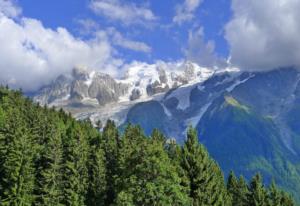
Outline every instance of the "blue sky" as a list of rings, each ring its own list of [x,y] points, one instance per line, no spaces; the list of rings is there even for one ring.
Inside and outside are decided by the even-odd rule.
[[[300,0],[294,0],[150,0],[42,0],[38,1],[22,0],[0,0],[0,83],[9,85],[15,88],[21,87],[26,91],[34,91],[55,79],[58,75],[69,73],[74,67],[79,66],[103,72],[118,78],[131,64],[142,63],[155,64],[159,61],[170,63],[176,63],[188,60],[210,69],[221,69],[225,67],[233,67],[243,70],[263,71],[277,68],[293,66],[300,67]]]
[[[42,1],[20,1],[18,2],[22,9],[24,16],[40,20],[45,26],[54,29],[61,27],[67,28],[74,36],[81,38],[89,38],[89,35],[82,35],[82,26],[77,22],[82,19],[95,21],[101,29],[109,27],[113,27],[127,38],[137,41],[144,42],[152,48],[151,53],[137,52],[119,47],[118,50],[121,56],[129,62],[133,60],[152,62],[158,59],[168,61],[180,59],[185,57],[182,50],[187,46],[188,36],[188,32],[199,27],[203,27],[204,37],[205,41],[211,40],[215,42],[215,50],[218,55],[226,58],[228,55],[228,47],[223,35],[224,31],[224,26],[229,20],[231,14],[230,9],[230,1],[226,0],[209,0],[201,1],[193,13],[194,17],[192,20],[184,22],[181,25],[173,23],[173,19],[176,14],[176,6],[185,1],[171,0],[164,0],[163,4],[160,0],[127,0],[122,2],[129,2],[149,8],[158,19],[153,22],[149,22],[149,25],[141,25],[137,24],[129,25],[125,25],[118,21],[113,21],[102,15],[95,14],[89,6],[90,0],[78,0],[74,1],[66,0],[44,0]]]

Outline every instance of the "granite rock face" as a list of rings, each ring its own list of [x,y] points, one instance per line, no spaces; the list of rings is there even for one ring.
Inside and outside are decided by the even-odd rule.
[[[170,90],[189,83],[196,80],[198,78],[202,79],[202,74],[206,79],[212,72],[193,63],[189,62],[185,62],[178,65],[137,65],[129,68],[123,77],[117,79],[107,74],[89,70],[85,68],[77,67],[72,70],[71,74],[67,75],[61,75],[49,85],[38,91],[34,97],[34,100],[42,104],[52,105],[60,107],[62,106],[67,107],[74,104],[87,105],[91,104],[95,106],[104,106],[110,103],[118,103],[120,100],[125,101],[133,101],[145,99],[161,93],[165,93]]]
[[[67,103],[81,102],[87,100],[93,100],[94,103],[96,99],[99,105],[104,105],[109,103],[118,101],[119,97],[125,95],[128,91],[128,85],[124,83],[119,83],[110,76],[106,74],[99,73],[93,72],[88,72],[87,70],[75,68],[72,72],[72,76],[68,77],[63,75],[59,76],[53,83],[46,87],[40,90],[38,94],[34,98],[34,100],[42,104],[59,104],[63,102]]]

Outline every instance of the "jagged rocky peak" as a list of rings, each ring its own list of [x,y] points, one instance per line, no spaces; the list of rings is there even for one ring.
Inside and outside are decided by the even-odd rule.
[[[89,72],[88,68],[79,66],[77,66],[73,68],[72,73],[72,77],[77,80],[86,80],[88,79],[90,75],[90,70]]]
[[[195,66],[194,67],[193,63],[188,61],[184,66],[185,67],[184,72],[184,76],[188,79],[186,80],[190,80],[195,79],[196,75]]]
[[[136,62],[129,64],[122,79],[116,79],[109,75],[80,66],[75,67],[68,76],[60,76],[50,85],[45,87],[35,96],[35,100],[43,104],[50,104],[58,106],[65,105],[71,105],[74,103],[98,105],[105,105],[112,102],[141,100],[160,93],[164,93],[176,87],[206,79],[213,73],[208,69],[199,67],[196,63],[188,62],[168,63],[162,62],[151,64]]]
[[[110,76],[106,74],[100,74],[100,73],[95,75],[93,80],[89,88],[88,92],[91,98],[96,98],[101,106],[111,102],[114,102],[118,101],[120,97],[126,95],[128,92],[128,84],[118,82]]]
[[[114,102],[119,100],[120,96],[125,95],[128,91],[128,84],[118,82],[113,78],[110,75],[90,70],[84,67],[75,67],[71,72],[70,76],[61,75],[54,81],[50,85],[45,87],[39,91],[37,95],[35,95],[34,100],[43,104],[47,104],[59,106],[67,105],[76,103],[87,104],[95,104],[104,105],[108,103]]]
[[[167,75],[165,69],[161,67],[158,67],[157,69],[159,76],[160,82],[163,83],[167,83]]]

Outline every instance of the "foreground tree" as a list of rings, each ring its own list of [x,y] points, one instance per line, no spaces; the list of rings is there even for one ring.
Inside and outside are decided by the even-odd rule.
[[[199,206],[210,206],[229,205],[229,200],[224,183],[224,181],[221,170],[218,166],[209,156],[206,150],[203,145],[199,144],[197,135],[196,130],[190,127],[187,134],[187,139],[182,149],[182,156],[181,165],[185,172],[189,180],[190,185],[189,190],[189,195],[192,200],[192,205]]]
[[[87,164],[89,153],[88,143],[83,131],[77,123],[72,120],[68,123],[68,127],[65,134],[63,143],[64,147],[64,151],[63,180],[64,187],[63,189],[64,199],[63,203],[66,205],[71,205],[78,206],[85,205],[87,190],[88,192],[88,171]]]
[[[154,131],[150,137],[144,136],[143,130],[138,126],[129,125],[120,137],[117,126],[110,120],[101,132],[93,127],[89,120],[77,121],[62,110],[57,111],[53,108],[42,107],[23,97],[19,91],[11,91],[6,88],[0,87],[0,205],[9,206],[38,206],[42,205],[57,206],[63,205],[70,206],[132,205],[165,205],[234,206],[291,206],[295,205],[291,197],[277,188],[273,183],[268,189],[263,185],[261,176],[255,176],[249,185],[242,177],[237,180],[233,172],[229,177],[226,190],[222,173],[217,164],[211,159],[203,145],[199,144],[195,129],[189,128],[186,142],[183,146],[176,144],[175,140],[166,139],[158,130]]]
[[[59,120],[56,124],[49,124],[49,132],[43,146],[40,157],[39,161],[38,184],[38,188],[36,188],[37,193],[38,197],[37,199],[38,205],[57,206],[62,205],[63,198],[63,174],[62,176],[63,168],[63,149],[61,136],[63,132],[62,122],[61,124]]]
[[[160,141],[153,141],[146,139],[138,127],[127,127],[123,140],[125,142],[122,144],[124,151],[127,155],[123,156],[121,161],[123,174],[120,177],[120,185],[121,187],[118,193],[116,204],[119,205],[166,205],[166,206],[189,205],[189,199],[187,194],[183,187],[180,184],[181,181],[177,173],[176,167],[173,166],[171,161],[164,149]],[[139,140],[138,144],[129,151],[127,144],[131,144],[137,140],[138,138]]]
[[[289,195],[284,192],[279,190],[276,185],[274,181],[273,180],[268,190],[268,205],[271,206],[294,206],[295,204],[293,200]]]
[[[262,178],[260,174],[256,174],[252,179],[250,183],[249,189],[248,202],[249,205],[258,206],[266,206],[268,205],[267,192],[262,182]]]
[[[245,180],[242,176],[238,179],[236,177],[233,171],[229,174],[227,182],[227,189],[228,193],[230,196],[232,204],[232,206],[247,206],[247,197],[248,193],[249,193],[247,184]]]
[[[87,205],[94,206],[104,206],[105,204],[107,187],[106,176],[106,169],[105,164],[104,151],[100,147],[99,145],[92,149],[90,164],[90,171],[89,188],[87,200]]]
[[[3,192],[2,197],[2,205],[14,206],[25,205],[30,205],[34,202],[35,198],[33,194],[35,178],[35,170],[33,162],[34,156],[34,145],[32,141],[32,138],[25,124],[20,117],[17,110],[13,117],[16,120],[15,125],[11,125],[9,132],[7,136],[7,144],[5,158],[3,163],[2,172],[2,183],[1,187]]]
[[[103,148],[104,152],[105,164],[106,176],[106,180],[105,180],[107,184],[106,187],[105,201],[105,205],[110,205],[115,202],[114,201],[116,198],[116,178],[118,174],[118,166],[119,144],[119,133],[117,128],[114,122],[110,120],[108,120],[106,125],[103,130],[102,137],[101,147]]]

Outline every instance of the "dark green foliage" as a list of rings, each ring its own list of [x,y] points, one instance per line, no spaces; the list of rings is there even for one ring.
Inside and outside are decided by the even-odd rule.
[[[267,206],[268,204],[267,196],[267,192],[262,182],[262,178],[260,174],[256,174],[253,178],[250,183],[249,190],[248,201],[250,205],[257,206]]]
[[[189,180],[190,185],[189,190],[189,195],[192,200],[192,205],[210,206],[219,205],[229,205],[229,200],[224,184],[223,176],[221,171],[217,164],[210,158],[206,150],[203,145],[199,144],[197,134],[195,129],[189,128],[186,141],[182,149],[182,155],[181,166],[185,171]]]
[[[106,205],[109,205],[113,203],[116,197],[116,177],[118,173],[118,167],[117,163],[119,144],[119,135],[118,130],[113,121],[108,120],[108,121],[105,127],[104,126],[102,137],[103,135],[102,145],[104,152],[105,157],[106,177],[106,181],[107,185],[105,197],[106,197],[105,202]]]
[[[233,206],[235,205],[240,206],[247,206],[247,197],[248,193],[249,193],[247,184],[243,177],[241,176],[238,180],[236,177],[234,173],[232,172],[229,173],[227,184],[227,190],[230,196],[231,200]]]
[[[238,181],[233,172],[232,171],[228,177],[227,184],[227,190],[231,198],[232,202],[232,206],[295,206],[293,199],[286,193],[278,189],[273,180],[269,188],[264,187],[263,182],[262,178],[260,174],[256,174],[252,179],[248,186],[243,177],[240,177]]]
[[[120,167],[123,172],[120,176],[119,184],[121,187],[118,194],[117,200],[117,204],[123,203],[129,200],[129,205],[150,205],[148,206],[157,205],[189,205],[189,199],[185,189],[180,185],[180,179],[177,173],[176,167],[175,167],[165,151],[161,142],[161,139],[152,141],[152,139],[145,138],[140,128],[129,126],[126,130],[122,143],[121,154],[127,154],[120,157]],[[135,147],[131,147],[134,143]]]
[[[89,189],[87,201],[87,205],[96,206],[100,206],[105,205],[107,187],[106,176],[106,169],[104,155],[104,151],[98,146],[92,150],[90,166],[90,172]]]
[[[239,180],[232,173],[229,177],[226,189],[222,173],[218,165],[209,155],[203,145],[199,144],[197,135],[194,129],[190,128],[188,132],[187,139],[183,147],[179,146],[174,140],[168,139],[157,130],[153,131],[151,136],[147,137],[139,126],[128,125],[122,136],[113,121],[108,121],[101,133],[102,126],[99,122],[95,129],[89,120],[77,121],[62,110],[57,111],[53,108],[42,107],[23,97],[20,91],[13,91],[0,87],[0,205],[9,206],[40,206],[44,205],[51,206],[102,206],[111,205],[138,206],[143,205],[198,206],[256,206],[294,206],[293,200],[289,195],[279,190],[273,183],[269,188],[265,188],[259,175],[255,176],[248,186],[242,176]]]
[[[39,169],[40,175],[38,179],[39,180],[38,184],[40,188],[37,201],[38,201],[40,205],[60,206],[63,199],[63,194],[62,187],[63,189],[62,178],[63,178],[62,174],[63,152],[61,136],[63,129],[59,127],[59,123],[56,128],[52,128],[51,136],[47,140],[44,144],[44,147],[41,152],[41,157],[39,161],[40,165]]]
[[[291,196],[284,192],[279,190],[276,186],[274,180],[269,188],[268,193],[268,204],[271,206],[291,206],[296,205],[291,197]]]
[[[1,156],[1,193],[2,205],[31,205],[35,198],[33,194],[35,177],[34,178],[35,170],[33,163],[35,150],[35,146],[33,140],[32,135],[25,120],[26,116],[26,111],[22,107],[28,101],[20,98],[21,94],[18,92],[13,93],[8,96],[4,96],[1,90],[1,99],[4,103],[0,106],[6,111],[3,127],[0,129],[2,138],[1,152],[3,156]],[[9,105],[13,103],[16,106],[12,108]]]
[[[151,135],[151,138],[152,140],[162,144],[163,145],[164,145],[166,141],[166,137],[157,129],[154,129]]]
[[[65,142],[63,142],[64,148],[64,162],[63,169],[64,189],[63,187],[64,195],[64,203],[67,205],[84,205],[85,201],[86,194],[88,189],[88,171],[87,164],[88,160],[89,148],[87,143],[87,139],[84,133],[81,129],[79,125],[78,125],[72,120],[66,132]]]

